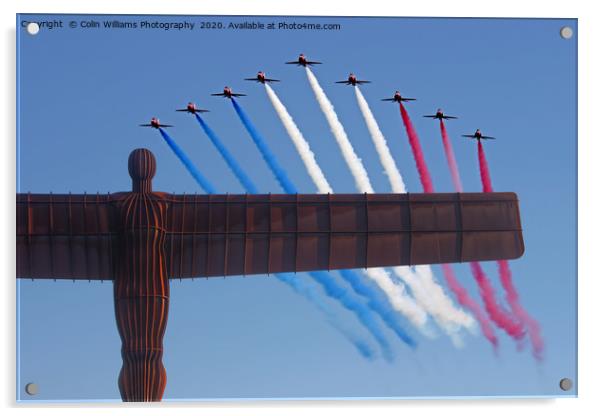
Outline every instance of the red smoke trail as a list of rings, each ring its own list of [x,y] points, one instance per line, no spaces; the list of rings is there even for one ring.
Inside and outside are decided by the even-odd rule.
[[[443,264],[442,266],[447,284],[457,298],[458,302],[472,312],[478,321],[483,333],[488,340],[496,347],[498,342],[493,330],[488,320],[479,305],[469,296],[467,291],[460,285],[451,266],[447,264]],[[419,139],[407,112],[402,103],[400,103],[400,108],[401,114],[408,136],[423,188],[424,193],[430,193],[434,192],[434,188],[427,165],[424,159]],[[484,272],[479,275],[479,277],[475,276],[486,305],[485,294],[489,296],[489,303],[490,307],[487,310],[492,317],[492,321],[499,323],[492,316],[504,315],[498,309],[495,297],[491,297],[493,290]],[[453,151],[450,145],[445,148],[449,150],[449,154],[454,165],[457,178],[457,189],[461,189],[461,185]],[[511,328],[501,327],[508,332]],[[445,133],[444,142],[447,137],[446,131]],[[480,269],[478,263],[476,268]],[[443,127],[442,132],[446,130]]]
[[[426,162],[425,162],[418,135],[417,134],[406,110],[402,103],[400,101],[400,110],[403,121],[410,143],[423,188],[425,193],[432,193],[434,190]]]
[[[478,144],[478,154],[480,171],[483,189],[483,192],[493,192],[492,184],[489,172],[489,169],[482,144],[479,139]]]
[[[496,349],[498,345],[498,340],[490,323],[485,314],[477,302],[472,299],[466,290],[457,279],[451,265],[447,264],[443,264],[442,267],[447,284],[455,295],[458,302],[461,305],[471,312],[477,320],[484,335]]]
[[[514,315],[519,319],[520,323],[526,326],[533,349],[533,354],[537,360],[543,360],[543,355],[544,343],[541,334],[538,322],[529,315],[520,303],[518,293],[513,283],[511,270],[507,261],[502,260],[497,262],[500,279],[502,285],[506,293],[506,299]],[[483,192],[493,192],[492,184],[488,166],[483,147],[480,141],[478,143],[478,153]]]
[[[523,337],[522,327],[513,320],[497,303],[494,290],[488,278],[479,263],[471,263],[471,270],[474,277],[477,282],[481,296],[485,305],[486,310],[493,322],[514,338],[519,339]],[[440,128],[446,156],[456,191],[462,193],[462,186],[452,146],[449,140],[443,120],[440,120]],[[488,168],[484,168],[488,173]],[[479,307],[479,312],[482,313]],[[487,335],[483,329],[484,334]],[[485,322],[489,325],[488,321]]]
[[[471,262],[470,265],[473,275],[477,281],[481,295],[490,318],[501,328],[505,330],[512,338],[519,340],[523,338],[524,334],[523,329],[521,324],[514,321],[512,317],[497,304],[495,297],[495,291],[485,273],[478,262]]]
[[[538,322],[532,318],[522,306],[519,301],[518,293],[514,287],[512,280],[512,274],[508,262],[503,260],[497,262],[502,285],[506,292],[506,298],[513,312],[522,323],[526,326],[533,349],[533,354],[536,359],[540,361],[543,359],[544,342],[543,340]]]
[[[456,192],[462,192],[462,185],[455,157],[443,120],[440,120],[440,126],[441,134],[446,156],[447,162],[449,167]]]

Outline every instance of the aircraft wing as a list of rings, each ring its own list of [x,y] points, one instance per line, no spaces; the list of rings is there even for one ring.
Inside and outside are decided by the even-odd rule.
[[[495,139],[495,137],[489,136],[481,136],[481,139],[486,139],[484,140],[491,139]]]
[[[414,98],[408,98],[402,97],[402,101],[416,101],[416,99]]]
[[[371,83],[371,81],[363,80],[358,80],[357,79],[356,84],[360,84]]]
[[[423,117],[428,118],[436,119],[438,117],[435,115],[423,115]]]
[[[351,83],[347,80],[343,81],[336,81],[335,83],[345,84],[349,84]]]
[[[246,94],[238,93],[232,93],[231,95],[235,97],[244,96],[246,96]]]
[[[251,81],[255,81],[259,82],[259,80],[256,76],[255,78],[246,78],[243,80]]]
[[[446,119],[456,119],[459,117],[452,116],[448,116],[444,115],[443,118]]]
[[[285,62],[285,64],[299,64],[300,66],[300,62],[298,61],[288,61],[290,62]]]
[[[477,137],[473,134],[474,135],[462,135],[462,137],[472,138],[473,139]]]
[[[322,62],[312,61],[306,61],[306,64],[311,65],[318,64],[322,64]]]
[[[276,79],[265,78],[265,81],[268,82],[280,82],[280,80]]]
[[[152,124],[141,124],[138,126],[147,127],[152,127]]]
[[[226,94],[222,93],[215,93],[211,94],[211,96],[226,96]]]
[[[188,112],[188,109],[177,109],[174,111],[181,112]]]
[[[173,125],[161,124],[158,126],[161,128],[170,127],[174,127]]]
[[[392,102],[396,100],[393,98],[386,98],[384,99],[380,99],[383,101],[390,101]]]

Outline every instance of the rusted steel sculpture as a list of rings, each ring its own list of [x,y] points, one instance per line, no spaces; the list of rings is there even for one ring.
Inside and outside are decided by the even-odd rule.
[[[508,259],[520,257],[524,250],[517,197],[512,193],[399,194],[271,195],[176,195],[152,191],[152,179],[156,170],[155,158],[148,149],[136,149],[129,156],[128,168],[132,181],[132,191],[105,195],[17,194],[17,278],[113,280],[116,322],[122,342],[123,364],[118,382],[123,401],[160,401],[166,384],[166,373],[162,362],[163,344],[169,305],[169,279],[274,273]]]

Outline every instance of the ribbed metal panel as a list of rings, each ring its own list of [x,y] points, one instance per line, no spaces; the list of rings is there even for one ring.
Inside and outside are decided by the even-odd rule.
[[[148,200],[166,205],[165,238],[166,265],[170,278],[206,277],[315,270],[513,259],[521,256],[524,250],[517,197],[512,193],[317,195],[178,195],[151,193]],[[107,195],[17,195],[17,269],[19,277],[70,279],[114,279],[114,261],[111,248],[121,231],[116,221],[115,208],[128,198],[128,193]]]

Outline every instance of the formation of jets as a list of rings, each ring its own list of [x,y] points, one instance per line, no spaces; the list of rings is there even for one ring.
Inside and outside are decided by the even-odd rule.
[[[302,52],[295,61],[284,62],[288,64],[306,67],[318,64],[322,64],[322,62],[308,60]],[[356,74],[350,73],[346,80],[336,81],[336,83],[354,86],[370,83],[371,81],[357,79]],[[250,78],[243,78],[247,81],[253,81],[264,84],[281,81],[277,79],[268,78],[264,71],[258,71],[257,76]],[[225,86],[221,93],[214,93],[210,96],[219,96],[230,99],[237,97],[246,96],[246,94],[240,93],[234,93],[230,87]],[[193,114],[209,112],[209,110],[198,108],[193,102],[189,102],[185,108],[175,110],[179,112],[185,112]],[[402,96],[399,90],[395,92],[392,98],[383,98],[382,101],[401,103],[409,101],[415,101],[416,99]],[[472,134],[465,134],[461,136],[479,141],[495,139],[495,137],[483,135],[479,128]],[[148,124],[140,124],[141,127],[149,127],[157,129],[167,127],[173,127],[173,125],[164,124],[160,123],[159,118],[153,117]],[[443,114],[443,110],[439,108],[435,114],[425,115],[423,117],[442,120],[457,119],[458,117]]]

